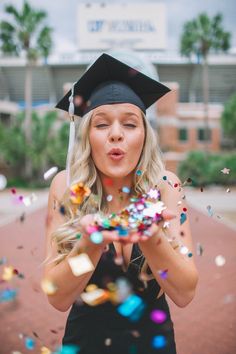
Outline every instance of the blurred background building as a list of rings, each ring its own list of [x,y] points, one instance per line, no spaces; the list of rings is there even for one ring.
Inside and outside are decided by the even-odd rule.
[[[32,103],[33,109],[42,112],[53,109],[55,104],[74,81],[78,80],[89,65],[103,52],[109,52],[118,58],[137,68],[145,73],[158,79],[173,90],[149,110],[148,114],[152,124],[159,134],[159,141],[169,168],[175,171],[178,164],[189,150],[204,149],[204,113],[202,81],[202,66],[199,56],[192,56],[188,58],[181,56],[179,48],[180,36],[184,21],[192,18],[196,15],[195,11],[201,11],[202,1],[190,7],[188,1],[115,1],[75,1],[71,0],[62,5],[56,4],[47,5],[42,1],[39,5],[48,12],[51,27],[55,25],[54,32],[54,44],[53,49],[47,60],[42,59],[37,61],[33,71],[32,90]],[[233,35],[231,48],[226,55],[214,53],[209,56],[209,102],[208,109],[209,141],[208,148],[212,151],[219,151],[222,141],[222,135],[220,125],[220,119],[224,104],[236,89],[236,50],[235,27],[232,21],[234,5],[234,1],[228,1],[228,5],[218,3],[219,9],[226,18],[226,25]],[[26,60],[23,54],[19,57],[8,57],[2,54],[0,58],[0,119],[7,125],[17,112],[25,108],[24,95],[25,68]],[[204,9],[216,14],[209,1],[205,1]],[[38,2],[33,0],[28,2],[38,7]],[[17,6],[17,1],[10,1]]]

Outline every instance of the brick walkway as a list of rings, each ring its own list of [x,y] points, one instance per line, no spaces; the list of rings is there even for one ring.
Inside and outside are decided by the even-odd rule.
[[[200,280],[196,297],[189,306],[181,310],[171,303],[172,315],[175,326],[178,354],[236,354],[236,341],[235,337],[236,329],[236,236],[235,231],[191,208],[189,212],[193,232],[194,244],[200,242],[204,249],[203,255],[195,257],[200,274]],[[15,285],[20,289],[16,302],[0,304],[1,315],[0,332],[0,354],[10,354],[17,350],[23,354],[31,352],[39,354],[41,345],[45,345],[52,349],[59,343],[62,335],[67,314],[56,311],[49,305],[39,286],[40,272],[39,265],[43,258],[44,252],[44,229],[46,210],[42,209],[26,217],[24,222],[16,221],[0,228],[0,257],[7,257],[8,264],[14,266],[19,272],[24,274],[24,279],[16,278]],[[36,348],[30,351],[26,349],[20,334],[32,337],[36,340]],[[226,258],[226,264],[222,267],[217,267],[214,261],[215,257],[220,254]],[[6,285],[0,283],[0,288],[3,289]],[[3,266],[0,266],[1,275]]]

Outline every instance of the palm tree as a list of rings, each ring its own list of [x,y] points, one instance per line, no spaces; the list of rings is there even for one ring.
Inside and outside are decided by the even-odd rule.
[[[36,65],[37,59],[41,57],[47,58],[52,48],[52,42],[51,35],[52,29],[44,24],[47,14],[45,11],[33,9],[27,1],[24,1],[22,9],[19,11],[12,5],[5,5],[5,12],[11,17],[11,21],[0,21],[0,33],[1,49],[4,54],[18,56],[23,54],[26,58],[25,85],[25,115],[24,128],[26,141],[31,147],[32,137],[32,74],[33,66]],[[32,175],[32,164],[30,159],[26,159],[26,177],[30,178]]]
[[[197,56],[198,60],[201,60],[203,76],[202,75],[203,83],[204,113],[205,128],[204,131],[205,149],[208,150],[209,132],[208,112],[209,94],[209,86],[208,63],[208,56],[211,51],[219,52],[221,51],[225,52],[229,49],[230,45],[231,33],[224,31],[222,24],[222,14],[216,14],[213,18],[209,18],[206,13],[201,13],[194,19],[185,23],[181,37],[180,50],[181,54],[189,58],[193,55]]]

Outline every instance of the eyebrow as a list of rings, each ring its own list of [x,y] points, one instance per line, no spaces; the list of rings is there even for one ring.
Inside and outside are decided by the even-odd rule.
[[[136,113],[132,112],[125,112],[120,114],[128,116],[134,116],[138,118],[140,118]],[[94,118],[97,116],[102,116],[106,117],[110,115],[104,112],[98,112],[94,114],[93,117]]]

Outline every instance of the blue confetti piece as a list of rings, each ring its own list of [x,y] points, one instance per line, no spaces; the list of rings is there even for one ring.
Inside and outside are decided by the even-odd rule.
[[[90,236],[91,241],[96,244],[100,244],[103,240],[103,236],[101,232],[95,231],[97,232],[93,232]]]
[[[127,236],[129,232],[128,233],[128,229],[124,228],[123,228],[119,226],[119,227],[116,228],[116,229],[118,232],[119,236]]]
[[[166,338],[162,335],[156,335],[158,336],[154,336],[152,340],[152,346],[157,349],[158,349],[162,348],[166,346]]]
[[[181,213],[180,218],[180,224],[182,225],[187,219],[187,217],[185,213]]]
[[[78,345],[68,344],[66,345],[64,345],[60,347],[56,350],[57,351],[52,353],[54,354],[78,354],[80,350],[80,347]]]
[[[30,350],[33,350],[35,347],[35,340],[29,337],[26,337],[25,340],[25,347]]]
[[[11,301],[15,299],[17,295],[17,290],[13,289],[5,289],[1,291],[0,292],[0,303],[3,302]]]
[[[123,187],[122,188],[122,192],[129,194],[130,192],[130,188],[125,186]]]
[[[138,296],[133,294],[133,295],[128,296],[128,297],[122,304],[118,306],[117,310],[121,315],[125,317],[129,317],[143,305],[143,301],[141,297]]]

